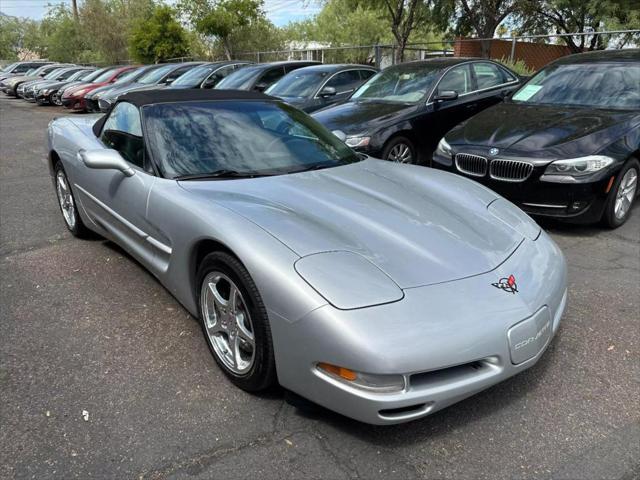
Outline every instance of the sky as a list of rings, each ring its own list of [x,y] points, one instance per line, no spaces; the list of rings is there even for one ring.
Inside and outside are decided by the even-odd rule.
[[[268,18],[277,26],[281,26],[286,24],[291,21],[301,20],[309,17],[319,12],[321,3],[317,0],[264,0],[264,8]],[[38,20],[42,18],[46,13],[48,4],[71,3],[71,0],[0,0],[0,12],[13,16],[26,17]],[[174,3],[176,0],[169,0],[169,3]],[[79,4],[83,0],[78,0]]]

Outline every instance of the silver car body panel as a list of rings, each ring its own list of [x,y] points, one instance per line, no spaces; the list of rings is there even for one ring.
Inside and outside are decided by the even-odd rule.
[[[233,252],[249,271],[268,310],[280,384],[324,406],[361,421],[377,424],[397,423],[427,415],[490,386],[535,364],[558,327],[566,302],[566,263],[560,249],[528,216],[490,190],[464,178],[437,170],[370,159],[343,167],[286,175],[248,179],[182,182],[156,177],[134,167],[135,175],[128,177],[118,171],[89,169],[76,158],[79,150],[105,149],[91,128],[99,115],[56,119],[49,125],[49,148],[62,160],[73,189],[83,221],[94,230],[122,246],[141,263],[194,315],[198,316],[195,277],[197,253],[222,246]],[[326,362],[366,373],[404,375],[406,388],[394,394],[360,390],[331,377],[316,368],[317,362]],[[517,292],[506,291],[493,285],[510,275],[517,279]]]

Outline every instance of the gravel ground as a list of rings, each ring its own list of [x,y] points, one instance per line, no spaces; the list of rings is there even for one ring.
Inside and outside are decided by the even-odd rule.
[[[188,479],[231,478],[415,478],[468,479],[553,478],[634,479],[640,477],[640,213],[637,207],[628,223],[616,231],[552,224],[544,225],[563,249],[569,262],[570,300],[562,325],[550,349],[535,367],[503,383],[425,419],[394,427],[370,427],[321,409],[304,412],[285,402],[283,392],[252,396],[233,387],[215,365],[195,320],[142,268],[114,244],[102,240],[82,241],[71,238],[63,225],[45,163],[45,132],[48,121],[64,112],[56,107],[40,107],[4,97],[0,98],[0,478],[165,478]]]

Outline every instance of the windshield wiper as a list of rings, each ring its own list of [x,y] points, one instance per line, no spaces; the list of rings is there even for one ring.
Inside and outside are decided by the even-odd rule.
[[[325,164],[319,163],[321,164],[315,164],[307,167],[303,167],[299,169],[293,170],[288,171],[289,174],[298,173],[312,171],[320,170],[322,169],[331,168],[339,165],[333,163],[329,164],[323,163]]]
[[[261,173],[253,171],[246,171],[242,172],[229,169],[221,169],[212,172],[193,174],[188,174],[174,177],[175,180],[190,180],[213,179],[246,178],[252,178],[264,176],[268,176],[270,174]]]

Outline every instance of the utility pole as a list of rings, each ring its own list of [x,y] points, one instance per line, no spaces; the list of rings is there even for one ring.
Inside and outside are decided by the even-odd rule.
[[[77,23],[78,21],[78,11],[77,0],[72,0],[72,8],[74,19]]]

